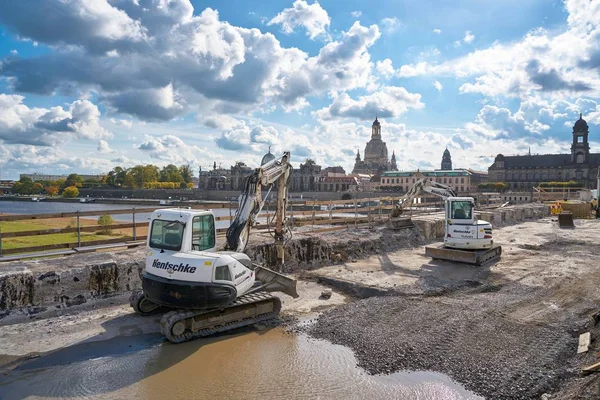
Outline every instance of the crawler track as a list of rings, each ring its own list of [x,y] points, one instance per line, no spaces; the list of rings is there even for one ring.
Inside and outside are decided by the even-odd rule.
[[[163,315],[160,322],[162,334],[170,341],[174,343],[180,343],[250,325],[271,319],[277,316],[281,309],[281,299],[266,292],[257,292],[242,296],[230,305],[222,309],[212,310],[193,311],[183,310],[171,311]]]

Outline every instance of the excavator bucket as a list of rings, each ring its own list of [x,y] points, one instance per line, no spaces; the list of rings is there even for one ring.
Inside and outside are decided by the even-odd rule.
[[[269,292],[281,292],[297,299],[299,296],[296,289],[296,280],[274,271],[256,264],[254,264],[255,268],[254,270],[256,278],[262,285],[252,291],[261,290]]]
[[[386,227],[389,229],[396,230],[405,229],[414,227],[414,225],[410,217],[400,217],[396,218],[389,218],[386,223]]]
[[[562,211],[562,212],[558,214],[558,219],[559,227],[562,228],[575,228],[573,217],[573,215],[571,211]]]

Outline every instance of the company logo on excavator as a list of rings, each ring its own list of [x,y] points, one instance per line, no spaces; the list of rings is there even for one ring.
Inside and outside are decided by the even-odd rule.
[[[181,264],[174,264],[167,262],[160,262],[158,258],[153,261],[152,267],[156,268],[161,269],[171,270],[174,272],[195,273],[196,267],[191,266],[188,264],[179,263]]]

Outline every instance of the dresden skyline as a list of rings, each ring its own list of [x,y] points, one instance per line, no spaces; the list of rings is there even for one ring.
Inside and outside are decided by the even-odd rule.
[[[6,2],[0,15],[0,165],[3,179],[18,179],[19,173],[85,174],[106,173],[116,166],[129,167],[138,164],[192,164],[195,170],[212,168],[214,161],[226,168],[240,160],[255,168],[271,144],[274,155],[289,149],[295,168],[308,157],[325,167],[339,165],[351,172],[357,150],[364,151],[376,113],[381,123],[382,137],[401,170],[438,168],[445,148],[450,150],[455,168],[486,170],[497,154],[558,153],[569,153],[572,127],[581,112],[589,125],[591,151],[600,151],[600,2],[587,0],[465,1],[458,9],[451,0],[416,3],[408,1],[376,1],[369,6],[360,1],[269,1],[256,4],[234,0],[227,2],[176,0],[136,0],[52,1]]]

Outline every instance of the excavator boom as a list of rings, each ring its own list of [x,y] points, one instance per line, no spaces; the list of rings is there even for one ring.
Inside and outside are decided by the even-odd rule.
[[[226,233],[226,242],[223,249],[238,252],[244,252],[247,244],[251,228],[255,223],[255,219],[261,211],[264,204],[262,196],[262,185],[271,188],[278,183],[276,225],[275,230],[276,240],[278,234],[282,237],[285,221],[285,212],[287,197],[287,185],[292,167],[290,163],[290,152],[285,152],[282,157],[273,160],[255,169],[252,174],[245,178],[243,191],[240,197],[238,209]]]

